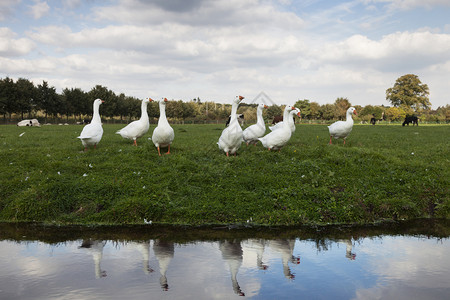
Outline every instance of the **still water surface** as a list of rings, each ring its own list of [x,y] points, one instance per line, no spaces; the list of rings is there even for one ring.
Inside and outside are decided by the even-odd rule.
[[[0,224],[0,299],[231,299],[235,298],[270,299],[450,299],[450,247],[448,221],[437,225],[433,222],[428,228],[411,230],[411,226],[402,227],[399,234],[397,229],[380,227],[364,228],[312,228],[263,230],[233,229],[193,229],[179,229],[130,227],[125,229],[111,228],[75,228],[75,232],[62,228]]]

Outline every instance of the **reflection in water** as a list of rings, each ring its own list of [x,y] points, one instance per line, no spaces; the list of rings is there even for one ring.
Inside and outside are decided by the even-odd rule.
[[[257,255],[256,260],[256,264],[259,270],[268,270],[268,265],[264,264],[262,258],[264,253],[266,242],[264,239],[247,239],[249,240],[243,242],[244,246],[252,250],[255,250]]]
[[[142,255],[142,262],[143,270],[145,274],[148,274],[155,271],[150,267],[150,241],[147,241],[143,242],[131,242],[130,245],[134,246]]]
[[[352,252],[353,244],[351,239],[340,239],[342,240],[338,240],[338,242],[343,243],[346,245],[346,258],[348,258],[350,260],[355,260],[356,258],[356,254]]]
[[[293,280],[295,277],[294,273],[292,273],[290,268],[289,263],[291,263],[295,265],[300,264],[300,258],[298,255],[297,257],[293,255],[294,251],[295,244],[295,240],[291,239],[283,239],[278,240],[270,240],[270,247],[281,254],[281,257],[283,266],[283,270],[284,276],[288,279]]]
[[[174,256],[174,243],[158,239],[153,243],[153,250],[156,257],[158,261],[161,275],[160,280],[161,288],[166,292],[169,288],[169,287],[166,275],[167,269],[171,261]]]
[[[85,248],[89,250],[93,258],[95,266],[95,277],[98,278],[105,277],[107,276],[106,271],[101,270],[101,266],[100,265],[103,255],[103,249],[106,243],[106,241],[94,240],[84,240],[79,248]]]
[[[232,240],[227,240],[219,242],[219,248],[222,253],[222,257],[228,264],[230,271],[231,275],[231,279],[234,292],[240,296],[245,296],[244,292],[241,289],[238,283],[237,278],[237,274],[242,263],[243,257],[243,252],[242,247],[240,241]]]
[[[448,257],[450,242],[448,238],[436,238],[424,236],[379,235],[367,237],[359,235],[343,234],[337,237],[328,238],[306,239],[286,237],[267,238],[253,237],[219,238],[198,241],[176,240],[166,238],[143,236],[132,240],[87,238],[54,243],[32,240],[24,241],[0,235],[0,299],[125,299],[237,299],[241,296],[260,299],[296,298],[345,299],[446,299],[450,293],[450,261]],[[92,261],[95,267],[95,277],[103,280],[93,280]],[[343,251],[345,244],[345,258]]]

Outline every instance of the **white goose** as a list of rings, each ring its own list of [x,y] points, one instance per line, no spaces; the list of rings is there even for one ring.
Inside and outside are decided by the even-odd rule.
[[[258,143],[258,138],[262,137],[265,133],[266,129],[263,117],[263,109],[268,107],[266,106],[268,105],[260,104],[259,104],[257,108],[257,123],[246,128],[243,132],[243,138],[247,145],[252,144],[256,145],[257,141]]]
[[[155,146],[157,147],[159,156],[161,156],[160,147],[168,147],[168,150],[166,154],[170,154],[170,146],[174,139],[174,131],[168,122],[166,116],[165,108],[166,106],[166,102],[168,102],[167,98],[162,99],[164,100],[159,101],[159,105],[160,115],[157,126],[154,130],[152,136],[152,140]]]
[[[278,129],[271,132],[265,136],[258,139],[262,142],[263,146],[269,150],[281,150],[282,147],[286,145],[290,138],[292,134],[292,132],[288,122],[283,122],[282,126]],[[283,115],[283,119],[286,120],[289,118],[289,113],[296,108],[290,106],[286,106]]]
[[[94,146],[94,149],[100,141],[103,135],[103,131],[100,114],[99,113],[99,107],[104,101],[100,99],[95,99],[93,105],[93,116],[91,122],[84,127],[81,133],[77,138],[79,138],[85,148],[84,150],[87,151],[88,146]]]
[[[227,155],[232,154],[236,155],[237,150],[239,149],[242,143],[243,139],[243,132],[237,119],[236,113],[238,108],[239,104],[244,98],[243,96],[236,96],[232,104],[231,119],[228,127],[223,130],[218,142],[219,149],[223,150]]]
[[[139,120],[132,122],[120,130],[115,133],[120,134],[123,138],[132,139],[134,142],[134,146],[138,146],[137,145],[136,139],[141,137],[148,132],[149,128],[149,119],[147,111],[147,107],[150,101],[154,101],[150,98],[142,100],[141,106],[141,116]]]
[[[352,114],[353,114],[357,115],[355,107],[351,107],[347,110],[346,117],[346,121],[338,121],[328,126],[330,135],[330,139],[329,144],[332,144],[332,136],[336,139],[343,138],[344,140],[344,146],[347,137],[350,133],[352,131],[353,123]]]
[[[296,108],[290,112],[289,115],[288,121],[290,128],[293,134],[295,132],[296,128],[294,120],[294,115],[298,115],[296,116],[300,117],[300,109]],[[272,131],[276,130],[282,127],[284,122],[284,118],[283,121],[279,122],[272,126],[269,126],[269,129]]]

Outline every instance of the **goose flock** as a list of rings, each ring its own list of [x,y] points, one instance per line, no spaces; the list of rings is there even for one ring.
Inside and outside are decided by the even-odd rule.
[[[263,109],[268,107],[263,104],[259,104],[257,108],[257,122],[243,130],[237,119],[237,112],[239,105],[244,98],[243,96],[236,96],[232,103],[231,116],[229,124],[222,132],[217,143],[219,148],[228,156],[233,155],[235,156],[244,141],[247,145],[255,145],[260,141],[264,147],[270,151],[275,150],[280,151],[289,141],[295,130],[294,114],[300,117],[300,109],[287,105],[284,110],[283,115],[283,121],[269,127],[271,132],[265,135],[266,129],[263,117]],[[158,100],[160,115],[157,126],[154,130],[151,139],[157,149],[159,157],[161,154],[161,148],[168,148],[166,154],[170,154],[170,147],[175,137],[173,128],[170,125],[166,116],[166,103],[169,101],[165,98],[159,101]],[[103,131],[99,109],[100,105],[105,102],[100,99],[95,99],[93,105],[93,117],[90,123],[85,126],[78,137],[81,141],[85,152],[91,145],[95,148],[100,141],[103,135]],[[154,100],[150,98],[142,100],[141,106],[141,116],[139,120],[130,123],[115,133],[126,139],[133,140],[133,145],[137,147],[137,139],[141,137],[147,133],[149,129],[149,119],[147,111],[148,104]],[[345,146],[346,139],[352,130],[353,126],[353,120],[352,115],[357,113],[355,107],[350,107],[346,113],[346,121],[338,121],[328,126],[330,137],[329,144],[332,144],[332,138],[338,139],[342,138]]]

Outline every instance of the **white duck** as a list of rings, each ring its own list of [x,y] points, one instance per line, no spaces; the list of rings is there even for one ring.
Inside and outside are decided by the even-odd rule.
[[[243,139],[243,132],[241,127],[237,119],[236,113],[238,108],[239,104],[244,98],[243,96],[236,96],[232,104],[231,119],[228,127],[223,130],[218,142],[219,149],[223,150],[227,155],[232,154],[236,155],[237,150],[239,149],[242,143]]]
[[[268,105],[260,104],[259,104],[257,108],[257,123],[246,128],[243,132],[243,138],[247,145],[252,144],[256,145],[257,141],[258,143],[258,138],[262,137],[265,133],[266,129],[263,117],[263,109],[268,107],[266,106]]]
[[[166,106],[166,102],[168,102],[167,98],[162,99],[164,100],[159,101],[159,105],[160,115],[157,126],[154,130],[152,136],[152,140],[155,146],[157,147],[159,156],[161,156],[160,147],[168,147],[168,150],[166,154],[170,154],[170,146],[174,139],[174,131],[168,122],[166,116],[165,108]]]
[[[149,102],[154,101],[150,98],[142,100],[141,106],[141,116],[139,120],[132,122],[120,130],[115,133],[120,134],[123,138],[132,139],[134,142],[134,146],[138,146],[137,145],[136,139],[141,137],[148,132],[149,128],[149,119],[147,111],[147,107]]]
[[[103,135],[103,131],[100,114],[99,113],[99,107],[104,101],[100,99],[95,99],[93,105],[93,116],[91,122],[84,127],[81,133],[77,138],[79,138],[85,148],[84,150],[87,151],[88,146],[94,146],[94,149],[100,141]]]
[[[293,134],[295,132],[296,128],[294,120],[294,115],[298,115],[296,116],[300,117],[300,109],[296,108],[290,112],[289,115],[288,121],[290,128]],[[284,122],[284,118],[283,121],[279,122],[272,126],[269,126],[269,129],[272,131],[276,130],[282,127]]]
[[[271,132],[265,136],[258,139],[262,142],[263,146],[269,150],[281,150],[282,147],[287,144],[292,134],[292,132],[288,122],[283,122],[282,126],[278,129]],[[286,120],[289,118],[289,113],[296,108],[290,106],[286,106],[283,115],[283,119]]]
[[[357,115],[355,107],[351,107],[347,110],[346,117],[346,121],[338,121],[328,126],[330,135],[330,139],[329,144],[332,144],[332,136],[336,139],[343,138],[344,140],[344,146],[345,144],[346,138],[350,133],[352,131],[353,123],[352,114],[353,114]]]

